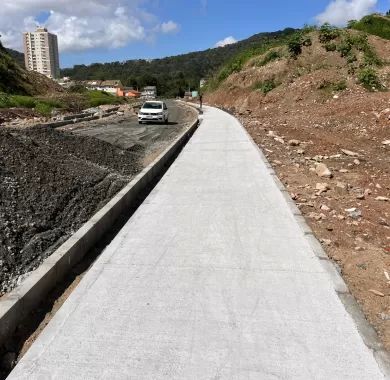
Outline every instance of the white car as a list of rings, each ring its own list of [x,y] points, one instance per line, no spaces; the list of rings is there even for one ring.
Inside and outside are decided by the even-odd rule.
[[[164,101],[146,101],[141,108],[138,114],[138,121],[140,125],[144,122],[160,122],[168,124],[169,118],[169,114],[168,109]]]

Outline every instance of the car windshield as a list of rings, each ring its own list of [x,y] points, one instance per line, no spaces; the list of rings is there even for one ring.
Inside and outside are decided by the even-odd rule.
[[[163,108],[161,103],[148,102],[144,104],[142,108],[147,109],[161,109]]]

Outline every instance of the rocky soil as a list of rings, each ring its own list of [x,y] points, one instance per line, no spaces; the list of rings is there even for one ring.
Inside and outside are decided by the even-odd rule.
[[[348,74],[346,63],[333,53],[329,54],[314,41],[313,46],[309,48],[296,60],[281,60],[259,69],[250,64],[242,72],[232,75],[220,89],[206,97],[208,102],[226,109],[238,116],[255,141],[263,151],[330,257],[339,267],[344,279],[370,322],[375,328],[385,347],[390,350],[390,97],[389,91],[367,91]],[[278,74],[277,67],[283,67],[283,78],[288,78],[280,86],[265,95],[250,88],[258,79]],[[389,58],[390,42],[371,38],[378,54],[384,60]],[[338,91],[327,88],[324,84],[332,83],[345,79],[346,88]],[[383,78],[388,78],[389,64],[382,67]]]
[[[73,232],[125,185],[140,168],[138,162],[142,152],[135,147],[132,151],[124,151],[102,142],[89,138],[78,137],[46,128],[33,128],[26,130],[0,130],[0,226],[0,295],[14,286],[20,275],[32,270]]]
[[[286,110],[264,105],[255,110],[236,113],[255,141],[264,152],[287,189],[332,260],[337,263],[346,282],[371,323],[376,329],[386,348],[390,351],[390,140],[390,101],[372,93],[371,97],[361,96],[360,101],[354,96],[343,101],[336,99],[316,109],[303,105]]]

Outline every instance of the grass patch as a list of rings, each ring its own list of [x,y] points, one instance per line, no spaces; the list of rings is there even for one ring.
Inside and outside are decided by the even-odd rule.
[[[102,91],[87,91],[83,94],[78,94],[74,99],[70,96],[62,99],[57,99],[17,95],[12,95],[4,93],[0,93],[0,108],[26,108],[33,109],[40,114],[44,116],[50,116],[55,108],[70,111],[81,111],[80,106],[81,108],[96,107],[100,105],[113,104],[121,104],[125,102],[124,100]]]
[[[114,96],[106,92],[102,91],[98,91],[94,90],[95,91],[88,91],[86,94],[88,101],[90,107],[97,107],[101,105],[114,104],[120,104],[124,103],[124,100],[120,98]]]
[[[16,95],[12,95],[1,93],[0,96],[0,108],[24,108],[33,109],[37,112],[45,116],[50,116],[53,109],[60,109],[66,107],[63,103],[59,101],[51,99],[40,98],[28,96]]]

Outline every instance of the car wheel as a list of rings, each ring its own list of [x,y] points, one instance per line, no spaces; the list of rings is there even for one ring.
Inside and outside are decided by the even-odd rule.
[[[144,123],[141,121],[138,122],[140,125]]]
[[[169,119],[168,116],[165,120],[165,124],[167,124],[168,126],[169,122]]]

